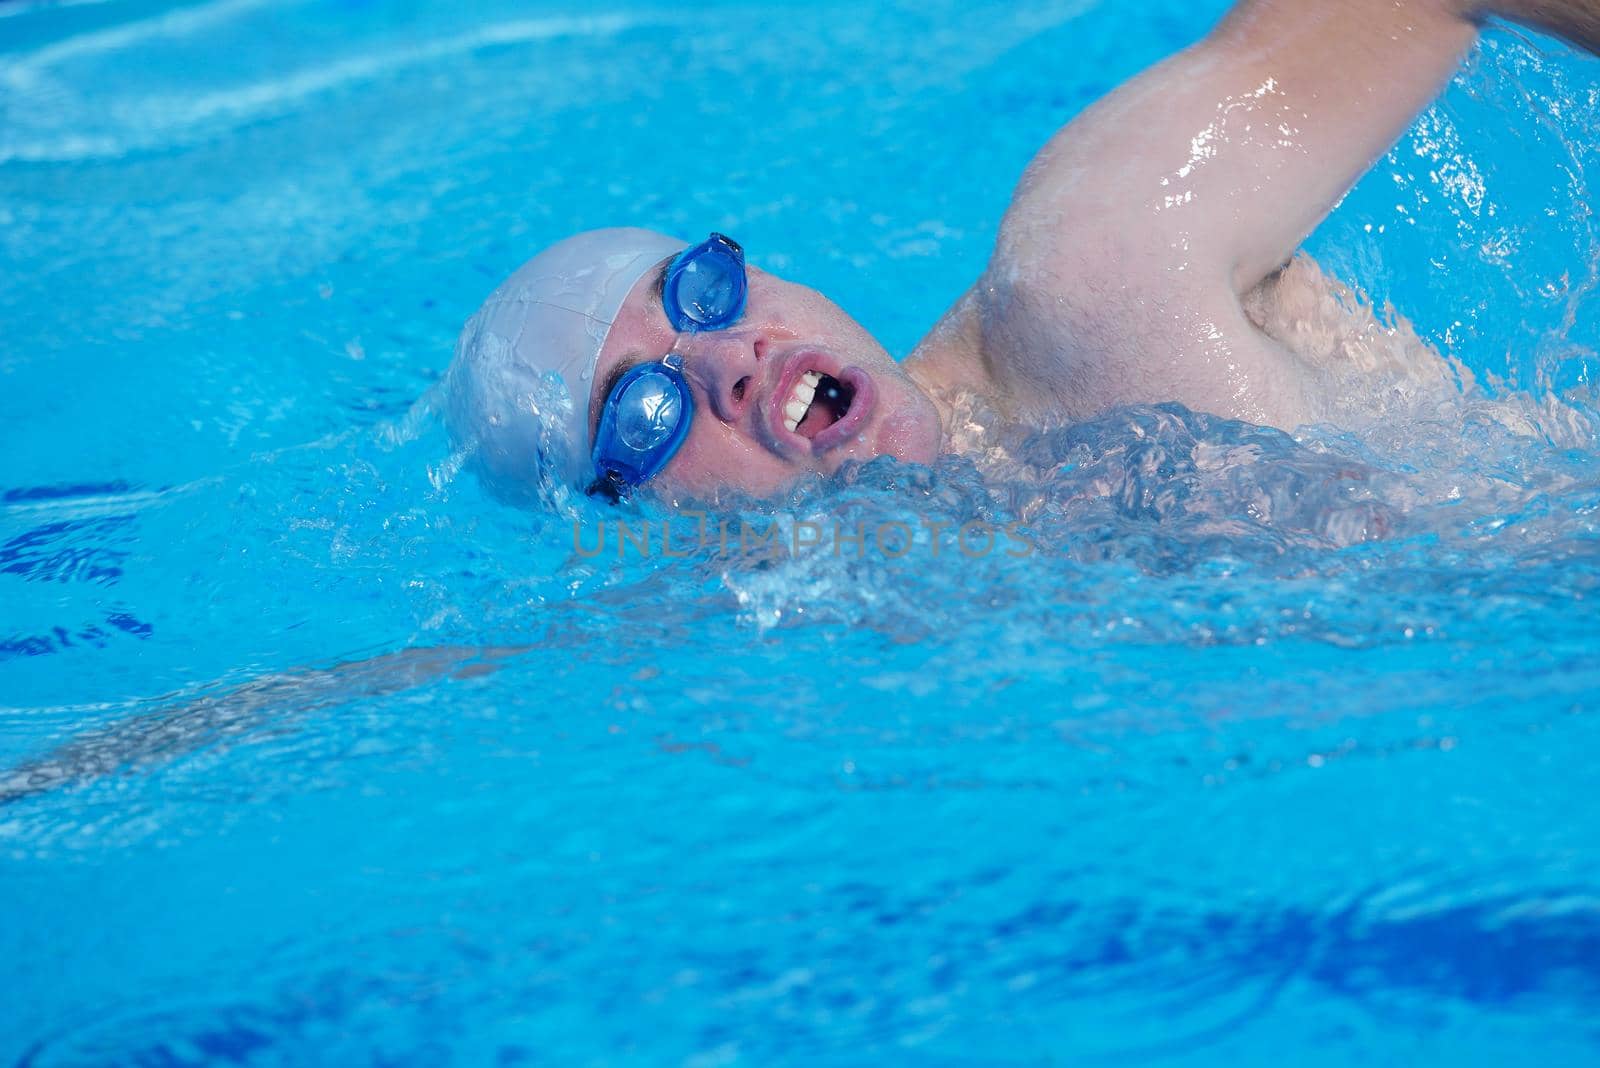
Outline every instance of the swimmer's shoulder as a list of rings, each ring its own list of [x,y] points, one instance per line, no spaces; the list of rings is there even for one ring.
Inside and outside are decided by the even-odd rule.
[[[1017,185],[993,254],[964,311],[980,344],[974,359],[987,370],[1002,401],[1050,417],[1078,418],[1118,403],[1176,400],[1196,409],[1288,428],[1316,415],[1303,365],[1291,350],[1248,318],[1241,300],[1288,258],[1348,187],[1442,85],[1475,32],[1470,23],[1442,11],[1394,11],[1380,3],[1331,7],[1244,0],[1208,37],[1145,71],[1075,117],[1040,150]],[[1348,92],[1352,80],[1369,92]]]

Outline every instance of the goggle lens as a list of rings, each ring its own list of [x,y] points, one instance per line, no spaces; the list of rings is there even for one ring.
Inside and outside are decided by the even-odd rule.
[[[660,362],[635,366],[624,374],[603,405],[592,456],[598,478],[589,490],[618,499],[659,472],[680,447],[692,422],[694,403],[690,388],[682,373],[681,356],[670,354]]]
[[[683,375],[681,355],[670,353],[660,361],[631,368],[612,389],[603,406],[592,455],[598,477],[590,492],[603,492],[615,500],[656,475],[674,455],[688,433],[694,410],[693,396]],[[675,330],[685,332],[720,329],[735,323],[743,313],[746,301],[747,279],[742,248],[728,237],[713,233],[707,240],[679,254],[669,266],[663,285],[663,307]]]
[[[677,427],[683,408],[680,393],[675,383],[664,374],[651,372],[628,384],[617,404],[616,434],[631,449],[643,451],[652,449],[668,439]]]
[[[704,242],[680,254],[669,267],[663,293],[665,310],[675,329],[683,332],[718,329],[732,324],[742,314],[746,300],[747,280],[742,248],[735,242],[721,234],[714,234]]]

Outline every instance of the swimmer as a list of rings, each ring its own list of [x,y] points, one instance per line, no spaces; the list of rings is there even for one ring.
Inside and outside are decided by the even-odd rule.
[[[738,242],[717,233],[695,244],[642,229],[602,229],[567,238],[534,257],[497,289],[464,328],[446,383],[449,422],[493,487],[516,496],[562,484],[617,500],[645,487],[669,498],[715,499],[724,489],[765,496],[804,476],[885,454],[921,464],[957,447],[955,397],[974,396],[1003,420],[1041,424],[1086,418],[1116,405],[1176,401],[1196,410],[1286,429],[1336,417],[1337,369],[1283,328],[1289,283],[1318,273],[1285,269],[1300,243],[1444,87],[1488,16],[1510,18],[1600,53],[1600,0],[1241,0],[1205,39],[1133,78],[1068,122],[1035,156],[1012,195],[988,268],[901,363],[823,294],[749,265]]]

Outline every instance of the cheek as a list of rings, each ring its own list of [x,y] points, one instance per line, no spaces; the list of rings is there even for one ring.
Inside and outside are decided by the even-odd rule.
[[[714,419],[703,415],[697,417],[684,443],[658,479],[664,489],[683,492],[698,497],[715,497],[718,491],[732,489],[759,495],[773,492],[785,486],[797,474],[790,466]]]

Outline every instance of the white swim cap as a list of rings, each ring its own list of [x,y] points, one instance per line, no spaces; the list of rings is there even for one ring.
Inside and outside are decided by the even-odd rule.
[[[585,232],[562,240],[536,255],[501,284],[464,326],[446,382],[448,420],[458,444],[472,448],[481,472],[494,489],[522,496],[552,482],[586,486],[591,475],[588,412],[595,367],[611,325],[631,289],[649,269],[687,246],[685,241],[641,228],[610,228]]]

